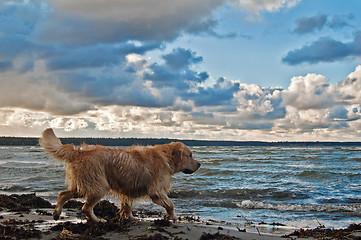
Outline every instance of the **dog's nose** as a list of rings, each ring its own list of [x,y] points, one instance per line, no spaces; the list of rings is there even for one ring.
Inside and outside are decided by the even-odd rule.
[[[202,164],[198,162],[197,165],[197,169],[199,169],[199,168],[201,165]]]

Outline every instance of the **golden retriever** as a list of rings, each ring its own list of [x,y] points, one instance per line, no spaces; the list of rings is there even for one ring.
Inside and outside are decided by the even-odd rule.
[[[192,152],[185,144],[178,142],[174,142],[169,144],[150,146],[133,146],[128,149],[112,148],[99,145],[88,145],[84,144],[79,147],[72,145],[63,145],[60,140],[56,137],[52,129],[50,128],[44,131],[39,142],[45,151],[57,159],[66,162],[66,178],[69,184],[68,189],[59,193],[56,206],[53,215],[55,220],[59,219],[64,203],[72,198],[87,198],[82,210],[89,222],[98,222],[101,220],[93,213],[93,207],[107,194],[111,192],[117,194],[121,202],[120,217],[127,219],[134,219],[132,213],[132,207],[133,201],[137,198],[148,196],[153,202],[165,208],[169,219],[176,221],[176,216],[174,210],[174,204],[167,195],[170,190],[172,181],[172,175],[178,172],[189,174],[193,173],[202,165],[192,157]]]

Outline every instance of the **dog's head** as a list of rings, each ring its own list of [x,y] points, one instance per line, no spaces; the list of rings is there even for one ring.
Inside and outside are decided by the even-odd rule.
[[[174,168],[174,173],[178,172],[182,172],[186,174],[191,174],[197,171],[201,164],[193,158],[192,153],[189,147],[184,144],[180,142],[175,142],[170,144],[172,151],[172,158],[174,162],[175,170]]]

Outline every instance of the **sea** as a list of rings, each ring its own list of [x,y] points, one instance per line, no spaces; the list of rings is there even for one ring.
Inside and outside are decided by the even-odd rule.
[[[255,224],[269,226],[282,226],[286,228],[307,228],[324,227],[338,229],[348,227],[351,223],[361,223],[361,147],[331,146],[288,146],[197,146],[191,148],[194,156],[202,165],[198,171],[190,175],[179,173],[174,175],[172,191],[168,194],[175,204],[177,214],[181,216],[191,216],[207,221],[219,221],[241,227],[250,224]],[[34,193],[55,204],[58,192],[66,189],[64,163],[52,160],[42,150],[39,146],[0,146],[0,194],[23,194]],[[135,209],[163,210],[146,199],[141,199],[136,202]],[[116,197],[108,196],[108,200],[118,204]]]

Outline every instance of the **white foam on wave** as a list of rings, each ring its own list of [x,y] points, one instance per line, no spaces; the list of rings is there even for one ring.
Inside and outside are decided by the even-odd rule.
[[[272,203],[253,201],[249,200],[245,200],[237,204],[238,207],[244,209],[264,209],[281,211],[304,212],[351,212],[357,216],[361,216],[361,204],[340,205],[322,204],[308,204],[286,203]]]

